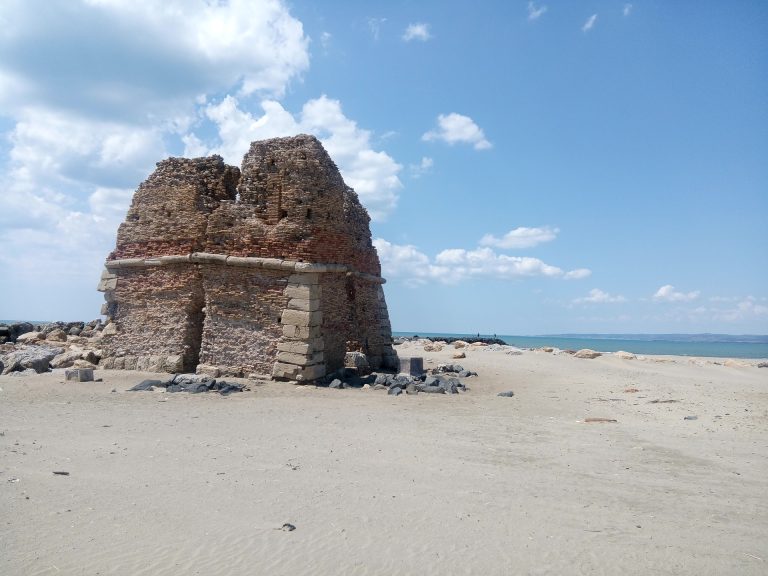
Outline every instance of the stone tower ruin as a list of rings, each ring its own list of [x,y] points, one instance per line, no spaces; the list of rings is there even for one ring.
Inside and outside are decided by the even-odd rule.
[[[155,172],[137,188],[125,221],[118,229],[116,247],[107,259],[99,288],[105,295],[104,313],[110,321],[103,338],[104,368],[162,371],[214,371],[223,375],[243,376],[255,373],[288,380],[311,381],[343,366],[347,352],[362,352],[373,369],[393,368],[397,365],[376,249],[372,246],[368,215],[354,191],[346,185],[334,163],[316,137],[303,135],[252,142],[240,169],[225,164],[220,156],[193,159],[171,158],[158,163]]]

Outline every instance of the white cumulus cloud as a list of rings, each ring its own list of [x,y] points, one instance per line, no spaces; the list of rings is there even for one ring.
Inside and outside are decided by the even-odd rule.
[[[408,25],[402,37],[405,42],[409,42],[413,40],[426,41],[432,38],[429,29],[429,24],[423,23],[414,23]]]
[[[4,78],[0,104],[6,111],[41,105],[80,111],[82,115],[130,119],[137,122],[172,116],[190,109],[189,102],[196,95],[234,86],[243,94],[259,93],[281,96],[289,82],[303,73],[309,66],[308,39],[304,34],[301,22],[292,17],[284,3],[279,0],[211,2],[206,0],[47,0],[44,5],[26,0],[4,0],[0,5],[0,20],[12,23],[0,37],[0,77]],[[61,86],[78,87],[72,91]]]
[[[528,16],[528,20],[532,21],[536,20],[542,16],[548,9],[546,5],[536,6],[534,2],[530,1],[527,6]]]
[[[587,296],[574,299],[573,302],[577,304],[592,303],[615,303],[626,302],[626,297],[619,295],[612,295],[599,289],[595,288],[591,290]]]
[[[670,285],[665,285],[660,287],[653,296],[653,300],[661,302],[686,302],[694,300],[698,298],[701,292],[697,291],[693,291],[685,293],[675,290],[674,286]]]
[[[567,279],[570,272],[565,272],[561,268],[546,263],[539,259],[525,256],[511,256],[497,253],[492,249],[485,247],[469,250],[458,248],[446,249],[440,252],[432,259],[412,245],[397,245],[379,238],[373,241],[378,250],[384,276],[403,279],[408,284],[421,284],[431,280],[448,284],[452,284],[475,278],[488,278],[511,280],[529,277],[543,277]],[[588,270],[580,269],[588,274]]]
[[[475,149],[482,150],[491,148],[492,144],[487,140],[483,131],[470,117],[455,113],[445,114],[447,115],[440,114],[437,119],[437,129],[425,133],[421,138],[425,141],[442,141],[451,145],[459,143],[469,144],[473,145]]]
[[[534,247],[539,244],[555,240],[559,232],[558,228],[544,227],[531,228],[525,227],[519,227],[509,231],[503,236],[499,238],[489,234],[484,235],[480,241],[481,246],[491,246],[506,249],[517,249]]]
[[[420,162],[417,164],[413,164],[409,167],[412,175],[414,178],[418,178],[428,173],[432,170],[434,163],[433,159],[430,157],[422,157]]]
[[[586,21],[582,27],[582,31],[584,32],[588,32],[593,29],[597,21],[598,15],[596,14],[592,14]]]

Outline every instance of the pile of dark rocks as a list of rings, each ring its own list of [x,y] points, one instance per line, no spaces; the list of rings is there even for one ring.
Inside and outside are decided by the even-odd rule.
[[[353,368],[342,368],[326,376],[318,381],[317,385],[335,389],[356,388],[370,388],[374,390],[386,390],[390,395],[427,393],[448,394],[456,394],[470,390],[462,380],[478,374],[468,370],[457,364],[441,364],[429,374],[425,373],[419,376],[414,376],[403,373],[396,374],[388,373],[374,373],[362,376]]]
[[[66,336],[80,336],[84,338],[90,338],[98,335],[104,327],[102,320],[98,319],[86,323],[82,321],[68,322],[59,321],[41,324],[35,324],[27,321],[8,323],[0,323],[0,344],[7,343],[16,343],[20,336],[34,332],[34,341],[47,340],[49,336],[53,334],[52,341],[66,341]]]
[[[496,344],[497,345],[506,345],[507,343],[503,340],[498,338],[466,336],[464,337],[423,337],[416,335],[412,336],[402,336],[393,338],[393,344],[398,345],[405,342],[420,341],[424,341],[439,342],[445,344],[451,344],[455,342],[480,343],[488,345]]]
[[[156,388],[165,388],[166,392],[172,393],[179,392],[187,392],[193,394],[208,392],[217,392],[222,395],[228,395],[235,392],[240,392],[247,390],[246,385],[214,379],[207,375],[189,374],[175,374],[171,378],[164,380],[144,380],[126,391],[152,391]]]

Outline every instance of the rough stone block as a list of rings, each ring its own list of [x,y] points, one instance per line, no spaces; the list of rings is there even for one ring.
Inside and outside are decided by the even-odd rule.
[[[278,351],[288,352],[298,354],[310,354],[324,350],[323,341],[320,337],[308,342],[296,341],[282,341],[278,342],[277,347]]]
[[[111,279],[104,279],[100,280],[99,285],[98,283],[97,291],[104,292],[110,290],[115,290],[117,286],[117,278],[113,278]]]
[[[284,309],[281,318],[281,323],[284,325],[292,325],[301,327],[316,326],[320,326],[322,322],[322,312],[318,310],[311,312],[287,309]]]
[[[357,369],[359,375],[361,375],[370,373],[371,368],[367,356],[361,352],[347,352],[345,355],[344,366]]]
[[[318,379],[325,375],[325,365],[319,364],[305,367],[301,367],[296,365],[277,362],[273,366],[272,377],[278,379],[287,379],[299,381],[310,381]]]
[[[136,356],[124,356],[124,370],[137,370],[137,360],[138,360]]]
[[[320,326],[303,327],[292,325],[283,325],[283,334],[285,337],[299,340],[308,340],[317,338],[321,336],[321,330]]]
[[[216,366],[205,364],[199,364],[196,369],[196,374],[202,374],[210,376],[214,378],[218,378],[221,374],[221,370]]]
[[[319,284],[320,280],[319,274],[301,274],[297,273],[289,276],[288,280],[289,284],[314,285]]]
[[[141,355],[136,358],[136,370],[141,371],[149,371],[151,364],[151,360],[150,356],[146,355]]]
[[[173,373],[181,372],[183,369],[183,357],[180,355],[170,355],[165,357],[162,371]]]
[[[289,298],[296,298],[309,299],[320,298],[321,294],[321,289],[320,285],[288,284],[284,291],[284,295]]]
[[[299,354],[287,352],[278,352],[277,357],[277,361],[280,362],[294,364],[302,366],[307,366],[324,362],[324,356],[323,352],[318,352],[311,354]]]
[[[399,357],[399,372],[413,376],[419,376],[424,373],[423,362],[423,357]]]
[[[291,298],[288,303],[288,308],[290,309],[302,311],[316,311],[320,309],[320,299],[313,299]]]
[[[104,328],[101,332],[102,336],[112,336],[118,334],[118,332],[117,325],[113,322],[109,322]]]
[[[76,369],[67,369],[65,372],[65,377],[66,381],[81,382],[90,382],[94,380],[93,369],[89,368],[80,368]]]

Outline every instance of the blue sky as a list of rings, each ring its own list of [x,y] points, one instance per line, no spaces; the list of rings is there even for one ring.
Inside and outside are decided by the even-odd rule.
[[[561,332],[693,332],[768,333],[768,4],[761,1],[416,2],[187,0],[5,0],[0,9],[0,318],[87,319],[97,317],[102,297],[94,287],[134,190],[164,156],[220,154],[237,165],[251,140],[306,131],[318,135],[372,215],[371,227],[387,281],[385,288],[394,330],[531,334]]]

